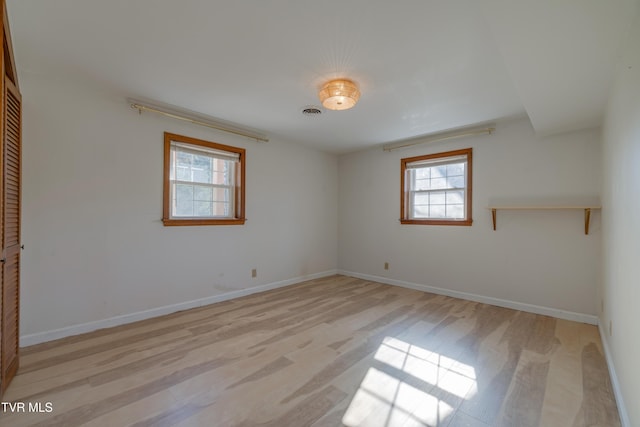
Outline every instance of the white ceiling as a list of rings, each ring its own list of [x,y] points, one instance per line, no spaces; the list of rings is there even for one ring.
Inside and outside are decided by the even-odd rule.
[[[600,125],[620,46],[640,6],[638,0],[323,0],[227,0],[8,0],[8,9],[18,73],[65,73],[94,81],[128,96],[155,100],[261,130],[268,135],[338,153],[526,113],[540,135]],[[324,111],[320,117],[302,116],[302,107],[319,104],[316,91],[323,82],[333,77],[349,77],[359,83],[362,95],[358,105],[349,111]]]

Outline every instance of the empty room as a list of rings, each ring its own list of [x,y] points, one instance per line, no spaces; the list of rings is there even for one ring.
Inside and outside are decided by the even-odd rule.
[[[640,427],[640,179],[640,1],[378,0],[322,1],[2,0],[1,192],[0,426],[196,426],[537,427]]]

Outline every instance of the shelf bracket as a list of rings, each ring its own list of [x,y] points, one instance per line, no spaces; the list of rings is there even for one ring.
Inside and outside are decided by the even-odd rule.
[[[493,228],[494,232],[496,229],[496,225],[497,209],[493,208],[491,209],[492,213]]]
[[[590,219],[591,210],[590,208],[586,208],[584,209],[585,217],[585,235],[588,235],[589,233]]]

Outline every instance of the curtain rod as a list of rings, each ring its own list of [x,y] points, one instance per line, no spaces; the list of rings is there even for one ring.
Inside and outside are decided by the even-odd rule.
[[[389,151],[408,147],[425,143],[429,143],[468,136],[487,134],[492,134],[495,130],[495,124],[479,127],[463,129],[435,134],[421,138],[415,138],[390,144],[383,145],[383,151]]]
[[[136,109],[140,114],[144,111],[147,111],[159,114],[176,119],[207,127],[226,132],[254,139],[259,142],[268,142],[269,140],[266,136],[252,131],[238,128],[232,126],[209,118],[192,116],[188,113],[169,107],[154,106],[138,101],[131,99],[126,100],[129,102],[132,109]]]

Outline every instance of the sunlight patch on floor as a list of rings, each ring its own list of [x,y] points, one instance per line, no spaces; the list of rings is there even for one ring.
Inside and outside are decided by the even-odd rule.
[[[442,425],[455,410],[455,397],[468,399],[474,396],[477,390],[475,369],[459,361],[393,337],[386,337],[374,355],[375,362],[380,362],[378,367],[370,367],[353,398],[342,420],[346,426],[375,426],[388,427],[409,424],[424,424],[432,426]]]

